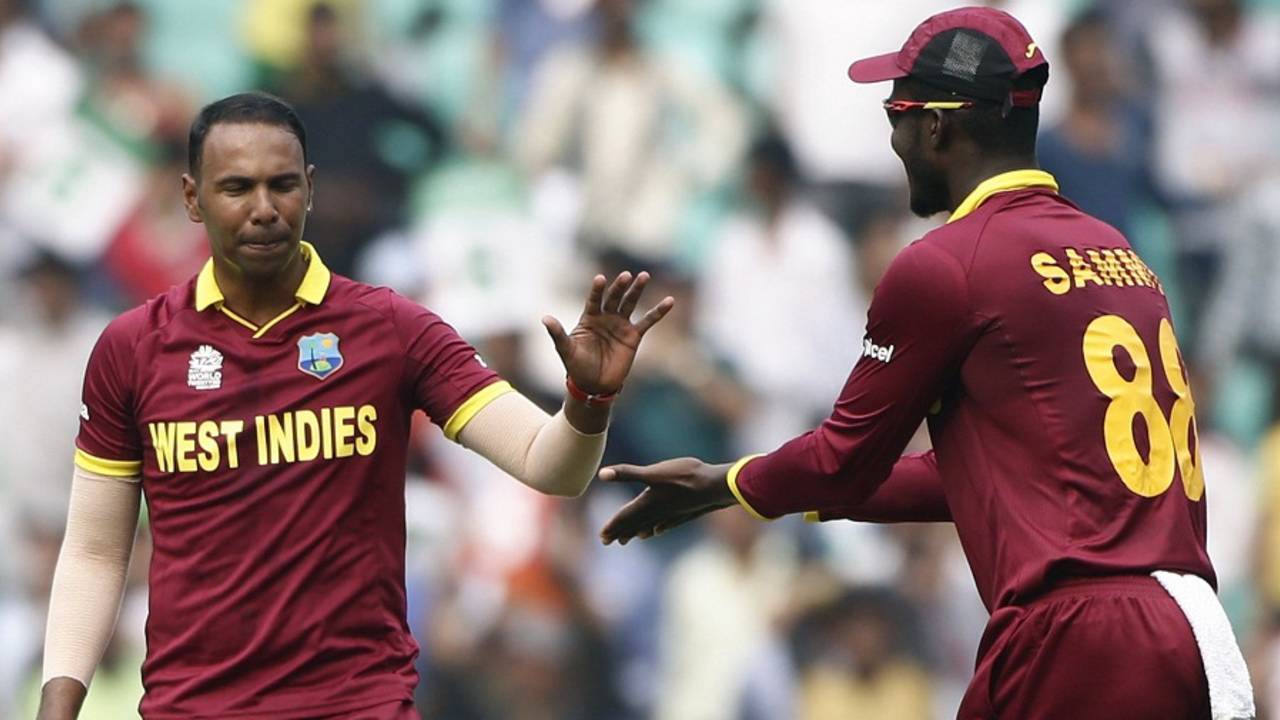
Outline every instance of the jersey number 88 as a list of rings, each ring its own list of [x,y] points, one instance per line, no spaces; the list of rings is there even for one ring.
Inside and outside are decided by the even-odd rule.
[[[1166,491],[1173,482],[1176,459],[1186,497],[1196,502],[1203,496],[1204,482],[1194,415],[1195,405],[1184,375],[1176,340],[1169,319],[1161,318],[1159,329],[1159,355],[1166,380],[1177,397],[1167,420],[1154,397],[1153,371],[1147,348],[1131,323],[1116,315],[1103,315],[1090,322],[1083,339],[1083,352],[1086,369],[1097,388],[1110,400],[1104,419],[1104,436],[1108,455],[1119,477],[1130,490],[1144,497],[1154,497]],[[1115,347],[1123,348],[1135,367],[1131,380],[1125,377],[1116,364]],[[1148,456],[1145,461],[1137,446],[1135,416],[1141,416],[1146,428]]]

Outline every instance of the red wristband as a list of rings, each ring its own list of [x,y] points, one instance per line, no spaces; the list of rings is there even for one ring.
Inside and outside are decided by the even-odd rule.
[[[571,377],[566,377],[566,386],[568,394],[574,399],[579,401],[590,407],[598,407],[607,405],[613,402],[617,396],[618,391],[608,394],[597,395],[588,393],[575,384]]]

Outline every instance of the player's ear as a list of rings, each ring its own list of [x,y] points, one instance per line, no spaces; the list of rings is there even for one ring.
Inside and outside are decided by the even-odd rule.
[[[306,170],[307,186],[307,200],[306,209],[308,213],[312,210],[315,187],[315,174],[316,168],[314,164],[307,166]]]
[[[203,223],[203,219],[198,204],[198,182],[190,173],[183,173],[181,179],[184,204],[189,220],[196,223]]]
[[[925,124],[926,142],[928,147],[935,151],[941,150],[947,143],[951,129],[950,124],[950,119],[944,111],[937,109],[933,109],[928,112]]]

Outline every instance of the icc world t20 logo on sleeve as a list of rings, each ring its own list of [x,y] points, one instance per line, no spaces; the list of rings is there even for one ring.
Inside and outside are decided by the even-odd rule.
[[[298,369],[322,381],[342,367],[344,360],[339,348],[339,337],[333,333],[319,333],[311,335],[304,336],[299,339],[297,345],[299,350]]]

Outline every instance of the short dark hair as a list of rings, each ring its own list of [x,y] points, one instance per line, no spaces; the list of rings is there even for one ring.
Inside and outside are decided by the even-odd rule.
[[[1039,107],[1007,107],[997,102],[976,100],[975,106],[955,113],[958,124],[979,147],[992,152],[1011,154],[1033,154],[1035,150],[1039,118]],[[900,82],[904,92],[913,99],[923,100],[968,99],[935,87],[914,77],[907,77]],[[1036,68],[1014,82],[1012,90],[1028,90],[1042,87],[1047,79],[1047,68]]]
[[[306,130],[300,118],[292,106],[285,101],[268,93],[255,91],[232,95],[209,104],[202,108],[191,125],[188,138],[188,158],[189,172],[194,176],[198,175],[206,137],[213,126],[222,123],[257,123],[276,126],[286,129],[296,136],[301,146],[304,162],[307,157]]]
[[[777,130],[769,129],[756,139],[751,148],[748,155],[750,163],[755,166],[763,167],[775,173],[786,181],[793,181],[798,178],[799,170],[791,148],[784,137]]]

